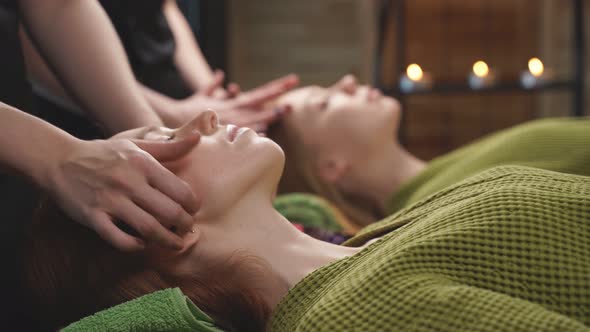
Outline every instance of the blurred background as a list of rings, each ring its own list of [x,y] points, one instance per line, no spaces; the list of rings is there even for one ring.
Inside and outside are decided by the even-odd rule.
[[[375,85],[399,99],[404,107],[401,139],[410,151],[422,158],[430,159],[491,132],[540,117],[588,115],[588,107],[584,100],[584,78],[589,74],[584,49],[588,26],[584,19],[588,10],[585,0],[264,0],[204,0],[199,1],[181,0],[180,5],[188,18],[211,65],[225,70],[230,80],[238,82],[245,88],[252,87],[289,72],[299,73],[303,84],[330,84],[346,73],[354,73],[361,81]],[[410,64],[419,64],[422,76],[410,77],[412,85],[405,89],[400,86]],[[538,58],[543,64],[540,73],[538,66],[528,67],[531,58]],[[470,85],[467,78],[475,75],[482,85]],[[478,61],[485,61],[484,70],[472,67]],[[533,79],[532,84],[525,85],[522,80],[527,75]]]

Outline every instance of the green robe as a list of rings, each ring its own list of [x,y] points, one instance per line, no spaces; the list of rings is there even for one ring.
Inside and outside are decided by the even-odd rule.
[[[400,188],[392,197],[388,204],[387,215],[393,214],[402,208],[420,200],[429,195],[491,167],[505,165],[517,165],[533,167],[561,172],[583,175],[590,175],[590,119],[561,118],[563,119],[546,119],[533,121],[493,134],[431,161],[423,171]]]
[[[507,331],[590,331],[590,177],[579,176],[524,167],[506,166],[487,170],[443,190],[367,228],[345,244],[358,247],[370,239],[382,237],[353,256],[336,261],[313,272],[292,288],[276,309],[270,324],[270,331],[301,332],[370,331]]]

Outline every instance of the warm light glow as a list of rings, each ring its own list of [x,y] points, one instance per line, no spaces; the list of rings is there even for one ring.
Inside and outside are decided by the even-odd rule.
[[[483,61],[478,61],[474,63],[473,67],[473,71],[476,76],[482,78],[488,76],[489,72],[489,68],[487,64]]]
[[[423,72],[420,66],[416,64],[410,64],[407,68],[406,72],[409,79],[413,81],[420,81],[423,77]]]
[[[541,60],[537,58],[531,58],[528,63],[528,66],[529,70],[533,76],[538,77],[542,75],[543,75],[544,70],[544,66]]]

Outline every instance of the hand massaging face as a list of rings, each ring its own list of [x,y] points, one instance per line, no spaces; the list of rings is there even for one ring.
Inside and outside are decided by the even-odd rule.
[[[202,134],[199,144],[185,157],[173,162],[166,163],[165,166],[190,185],[195,193],[201,198],[201,208],[195,216],[195,232],[185,234],[185,254],[179,256],[158,247],[153,249],[154,257],[161,257],[177,271],[199,268],[192,258],[199,256],[198,260],[204,261],[204,256],[216,260],[228,257],[240,246],[236,240],[230,240],[232,227],[256,227],[252,225],[245,225],[244,211],[250,210],[248,205],[257,206],[268,205],[272,210],[272,201],[284,166],[284,154],[280,147],[270,139],[260,136],[253,130],[232,125],[220,125],[216,113],[207,110],[179,129],[153,128],[144,129],[134,135],[139,138],[147,139],[164,140],[189,134],[195,130]],[[240,233],[246,238],[244,228]],[[220,241],[225,237],[229,241]]]

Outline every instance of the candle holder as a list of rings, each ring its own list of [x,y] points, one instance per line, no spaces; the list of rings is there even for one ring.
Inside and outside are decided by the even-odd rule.
[[[427,90],[431,88],[433,83],[432,77],[428,72],[423,72],[420,66],[416,64],[412,64],[407,67],[406,73],[401,76],[399,86],[400,84],[400,90],[405,93],[416,91],[420,91]]]
[[[491,86],[495,83],[496,79],[495,80],[496,75],[495,74],[484,61],[478,61],[474,63],[472,71],[468,77],[468,84],[471,88],[475,90],[485,88]]]
[[[522,86],[527,89],[531,89],[537,86],[545,84],[548,81],[552,79],[554,75],[551,69],[545,69],[543,62],[537,58],[531,58],[528,63],[528,70],[522,72],[520,77],[520,81]]]

